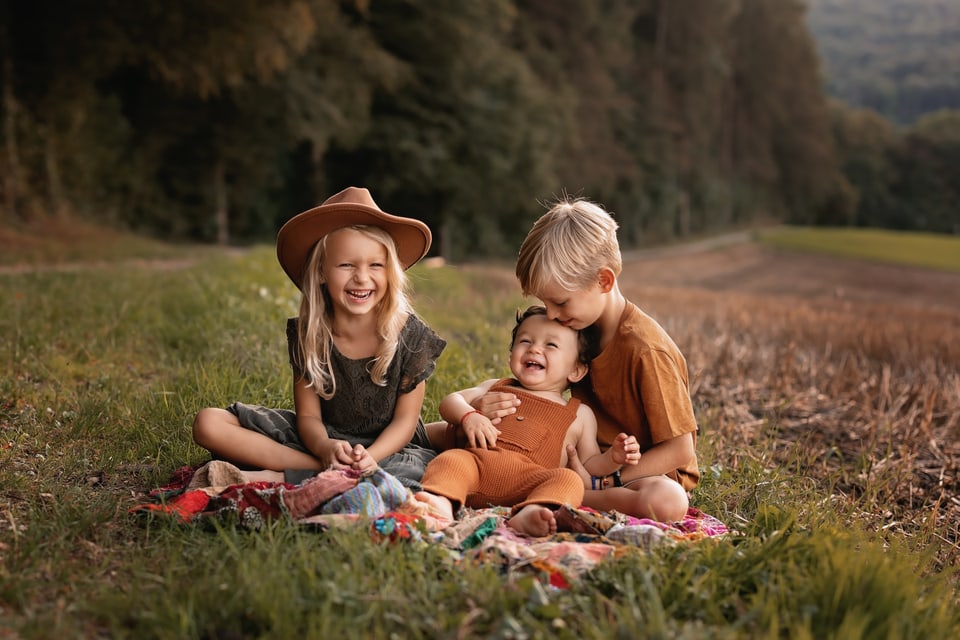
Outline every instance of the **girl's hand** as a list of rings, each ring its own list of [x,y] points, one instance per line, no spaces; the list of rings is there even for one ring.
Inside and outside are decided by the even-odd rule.
[[[639,445],[635,437],[620,432],[611,446],[611,457],[614,463],[621,465],[637,465],[641,456]]]
[[[487,449],[495,447],[498,435],[501,433],[493,424],[491,420],[481,413],[470,413],[462,419],[460,427],[463,431],[466,438],[468,447]]]
[[[350,466],[355,470],[359,471],[365,474],[370,473],[378,467],[377,460],[361,445],[359,444],[352,448],[351,455],[352,461]]]
[[[329,439],[324,444],[318,457],[328,468],[335,469],[346,468],[351,466],[353,462],[353,449],[348,441],[335,439]]]
[[[517,408],[521,402],[515,394],[504,392],[488,392],[474,399],[471,405],[482,414],[488,418],[492,425],[496,425],[500,423],[502,418],[508,415],[515,413]]]

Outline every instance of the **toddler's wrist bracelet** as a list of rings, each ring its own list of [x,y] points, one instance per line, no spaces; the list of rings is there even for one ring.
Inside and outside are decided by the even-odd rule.
[[[467,417],[472,414],[482,414],[479,410],[473,409],[472,409],[463,414],[460,419],[459,422],[460,425],[463,425],[463,423],[466,418]]]

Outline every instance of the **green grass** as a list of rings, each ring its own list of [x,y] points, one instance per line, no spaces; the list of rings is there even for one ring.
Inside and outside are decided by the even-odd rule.
[[[802,227],[778,227],[756,233],[762,243],[783,249],[834,254],[838,256],[950,271],[960,271],[960,236],[913,232],[900,232],[877,229]]]
[[[296,291],[277,267],[272,247],[235,255],[196,254],[194,265],[177,270],[132,269],[122,263],[84,272],[0,274],[0,638],[98,637],[175,638],[307,637],[688,638],[862,638],[953,637],[960,629],[954,574],[935,563],[935,537],[906,537],[861,526],[855,512],[881,508],[873,503],[837,503],[815,483],[799,482],[790,469],[716,459],[710,443],[714,426],[704,413],[699,444],[705,475],[693,503],[736,528],[738,536],[629,555],[600,567],[566,591],[547,590],[530,577],[502,575],[494,564],[466,566],[436,546],[413,544],[378,544],[353,531],[312,532],[281,520],[256,533],[225,525],[179,525],[160,518],[129,515],[137,493],[162,484],[176,467],[206,459],[190,439],[190,423],[198,409],[239,400],[292,407],[283,326],[296,309]],[[417,267],[412,272],[418,311],[450,342],[428,386],[425,419],[435,419],[437,402],[446,392],[503,372],[513,311],[525,302],[507,281],[491,281],[483,271]]]

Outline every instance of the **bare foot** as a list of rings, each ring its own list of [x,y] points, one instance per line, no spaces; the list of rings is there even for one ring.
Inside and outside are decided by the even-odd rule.
[[[541,537],[557,533],[557,523],[553,511],[541,505],[531,504],[525,506],[506,522],[506,525],[524,534],[535,537]]]
[[[422,517],[431,531],[440,531],[451,525],[454,521],[453,509],[450,500],[442,496],[436,495],[425,491],[421,491],[414,494],[414,501],[418,503],[417,515]]]

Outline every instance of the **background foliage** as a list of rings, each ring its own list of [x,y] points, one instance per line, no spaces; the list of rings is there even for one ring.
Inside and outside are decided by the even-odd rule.
[[[955,233],[960,121],[956,111],[934,114],[901,131],[881,115],[830,104],[822,86],[819,62],[802,0],[486,0],[480,3],[451,0],[187,0],[0,1],[0,224],[13,228],[67,215],[165,237],[225,243],[270,238],[286,219],[349,184],[369,186],[382,208],[427,220],[438,239],[433,250],[449,258],[509,255],[545,202],[565,191],[601,201],[618,215],[625,245],[712,232],[770,218],[809,224],[877,226]]]
[[[945,108],[960,109],[960,49],[957,45],[960,32],[960,0],[810,0],[809,23],[824,61],[828,93],[855,107],[871,109],[900,124],[914,123],[925,114]]]

